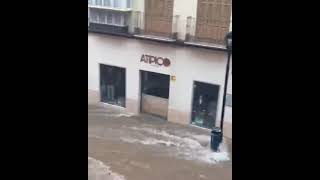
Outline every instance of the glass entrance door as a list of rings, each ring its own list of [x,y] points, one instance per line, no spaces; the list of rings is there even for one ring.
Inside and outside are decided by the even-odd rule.
[[[219,87],[220,86],[211,84],[195,81],[194,84],[192,112],[192,120],[191,124],[202,127],[210,129],[215,126],[217,111],[217,106],[219,91]]]

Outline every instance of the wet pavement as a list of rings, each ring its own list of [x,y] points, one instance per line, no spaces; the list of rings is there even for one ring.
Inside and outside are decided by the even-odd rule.
[[[225,139],[221,147],[220,152],[216,153],[212,152],[209,147],[210,143],[210,131],[188,125],[183,125],[171,123],[161,119],[147,115],[134,116],[125,113],[121,110],[117,108],[105,107],[94,105],[88,105],[88,162],[89,180],[152,180],[195,180],[199,179],[222,180],[232,180],[232,151],[231,141]]]

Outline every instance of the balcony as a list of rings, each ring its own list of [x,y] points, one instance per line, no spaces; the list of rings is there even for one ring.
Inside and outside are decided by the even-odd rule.
[[[224,49],[225,47],[225,43],[224,39],[226,34],[231,31],[230,30],[231,22],[230,20],[216,20],[208,22],[200,19],[197,23],[197,19],[189,16],[188,18],[187,16],[186,31],[185,44],[190,45],[195,45],[203,47],[207,47],[220,48]]]
[[[149,39],[160,41],[171,42],[175,42],[177,39],[177,23],[179,19],[179,17],[177,14],[176,16],[147,14],[143,12],[138,11],[134,11],[132,15],[133,15],[133,20],[134,36],[138,38]]]
[[[92,32],[106,33],[109,34],[122,35],[129,36],[128,29],[129,29],[128,24],[129,13],[127,13],[111,11],[103,9],[89,9],[89,14],[88,21],[89,19],[88,26],[88,30]]]

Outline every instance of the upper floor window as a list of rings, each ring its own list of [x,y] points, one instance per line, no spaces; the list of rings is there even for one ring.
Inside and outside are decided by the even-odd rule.
[[[113,16],[112,18],[112,13],[108,13],[107,16],[107,24],[112,24],[113,22],[112,23]]]
[[[113,7],[117,7],[116,8],[120,7],[121,2],[120,1],[122,0],[114,0],[114,2]]]
[[[96,5],[98,5],[102,6],[103,4],[102,5],[102,0],[95,0]]]
[[[119,25],[123,24],[122,23],[122,21],[121,20],[123,15],[121,14],[115,13],[114,16],[114,24]]]
[[[111,6],[111,4],[110,0],[104,0],[104,6]]]
[[[96,9],[92,10],[91,9],[89,17],[91,22],[95,23],[104,24],[115,25],[122,26],[126,26],[127,24],[128,23],[126,19],[128,18],[127,14],[122,13],[118,12],[112,11],[105,12],[104,10]]]

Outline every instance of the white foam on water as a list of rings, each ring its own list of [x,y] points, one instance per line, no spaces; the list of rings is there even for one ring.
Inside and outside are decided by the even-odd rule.
[[[204,175],[200,174],[199,177],[201,179],[206,179],[208,178]]]
[[[126,180],[124,176],[117,173],[111,171],[109,166],[106,166],[103,162],[90,157],[88,157],[88,179],[91,180],[101,180],[99,179],[108,180]]]
[[[176,138],[180,138],[180,137],[168,134],[168,133],[162,130],[160,131],[155,129],[149,128],[142,128],[132,127],[128,127],[133,130],[143,131],[148,133],[162,136],[175,139]]]
[[[95,135],[88,135],[88,138],[103,139],[103,137]]]
[[[211,149],[203,149],[194,154],[194,155],[198,156],[199,160],[206,162],[210,164],[216,164],[216,163],[230,160],[228,152],[212,152]]]
[[[120,139],[125,142],[132,143],[136,143],[141,142],[137,139],[129,138],[125,138],[121,137]]]
[[[183,145],[189,147],[191,149],[198,149],[203,147],[199,142],[193,139],[188,138],[184,137],[186,138],[181,138],[181,141],[183,141]]]
[[[201,135],[189,134],[192,138],[198,141],[203,142],[210,142],[211,138],[209,135]]]
[[[223,143],[221,143],[219,152],[214,152],[209,148],[210,142],[210,135],[195,135],[189,134],[189,137],[181,137],[167,133],[166,131],[153,129],[149,128],[144,128],[130,127],[130,129],[142,131],[159,136],[164,139],[160,139],[152,138],[148,137],[144,139],[122,138],[123,141],[131,143],[138,143],[146,145],[163,145],[168,146],[175,147],[178,151],[176,155],[181,156],[185,159],[192,160],[197,160],[203,162],[209,163],[210,164],[214,164],[218,162],[226,161],[230,160],[228,151],[226,145]],[[201,146],[201,142],[207,142],[208,146]]]
[[[127,117],[128,118],[134,116],[134,114],[123,114],[125,113],[116,114],[110,113],[112,114],[104,114],[104,116],[109,117],[118,117],[116,118],[123,117]]]
[[[173,146],[178,146],[180,145],[171,141],[160,140],[158,139],[153,138],[149,138],[142,140],[135,139],[131,138],[121,138],[122,141],[130,143],[138,143],[146,145],[155,145],[160,144],[158,145]]]
[[[133,116],[133,114],[118,114],[114,116],[117,117],[128,117],[128,118]]]

